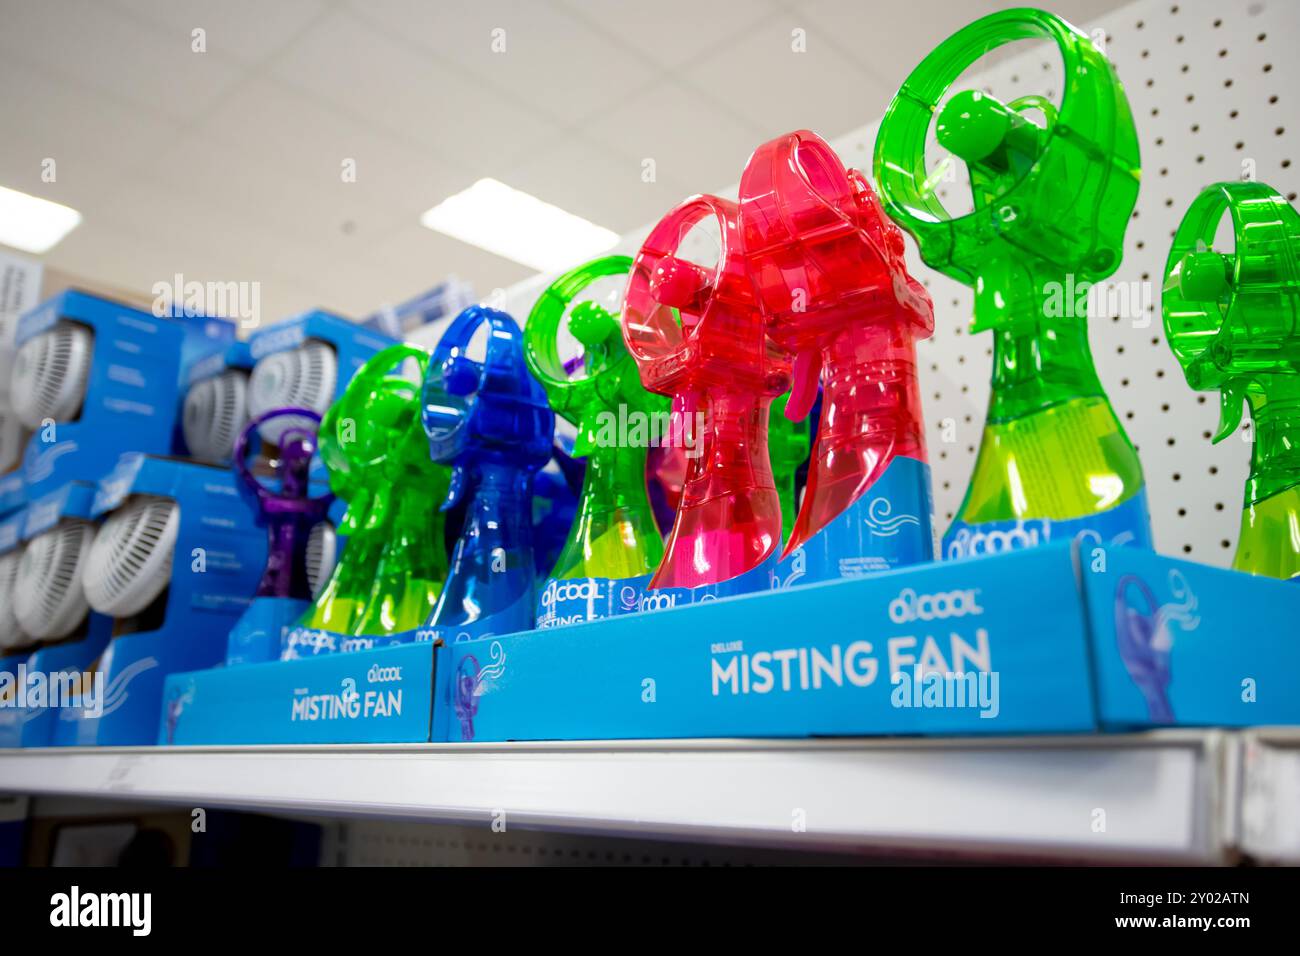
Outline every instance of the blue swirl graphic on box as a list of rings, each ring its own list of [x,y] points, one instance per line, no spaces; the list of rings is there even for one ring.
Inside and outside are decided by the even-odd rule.
[[[261,597],[253,600],[228,635],[226,660],[227,666],[278,660],[288,651],[293,634],[300,630],[293,626],[309,606],[309,602],[301,599],[282,597]]]
[[[493,641],[488,651],[489,662],[482,666],[474,654],[466,654],[461,660],[456,671],[452,693],[454,708],[460,723],[461,740],[474,740],[473,718],[477,715],[480,697],[489,686],[505,672],[506,654],[500,641]]]
[[[955,521],[944,536],[942,552],[945,561],[1041,546],[1053,541],[1088,540],[1097,545],[1152,547],[1149,513],[1144,489],[1125,502],[1103,512],[1068,520],[1026,519],[985,522],[973,525]]]
[[[881,476],[850,506],[781,563],[778,573],[778,588],[857,577],[890,569],[934,560],[935,541],[929,465],[915,458],[899,456],[892,461]]]
[[[1175,716],[1168,694],[1172,680],[1173,622],[1185,633],[1199,628],[1198,599],[1180,569],[1171,568],[1167,576],[1168,588],[1172,596],[1170,601],[1161,604],[1152,587],[1137,574],[1125,574],[1117,581],[1115,593],[1115,623],[1117,647],[1126,670],[1143,697],[1150,719],[1157,723],[1173,723]]]

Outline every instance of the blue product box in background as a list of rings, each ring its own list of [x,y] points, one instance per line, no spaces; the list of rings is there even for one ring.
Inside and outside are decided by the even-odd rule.
[[[171,577],[161,624],[152,630],[133,631],[121,622],[99,661],[108,696],[102,717],[90,718],[78,710],[60,710],[55,743],[85,745],[133,745],[154,743],[164,678],[174,672],[212,667],[224,659],[227,633],[251,599],[264,568],[267,552],[265,532],[254,525],[251,511],[240,496],[231,470],[194,463],[133,453],[122,456],[117,468],[98,485],[91,512],[100,517],[122,504],[129,496],[142,494],[172,498],[178,503],[180,518]]]
[[[19,677],[18,664],[23,664],[27,674],[41,673],[46,681],[57,680],[62,675],[83,675],[94,670],[98,659],[108,642],[112,627],[112,620],[91,610],[76,631],[56,642],[39,644],[5,660],[14,663],[0,663],[0,671]],[[56,710],[30,699],[14,685],[12,696],[0,710],[0,747],[39,747],[53,744],[58,715],[80,711]],[[93,518],[94,485],[75,481],[34,500],[21,515],[21,539],[27,541],[54,527],[64,518]]]
[[[335,357],[336,373],[329,404],[337,401],[357,371],[376,353],[398,342],[394,339],[326,311],[313,310],[256,332],[248,339],[249,352],[254,365],[271,355],[299,348],[310,342],[319,342],[329,346]],[[328,472],[317,457],[311,471],[313,479],[328,481]],[[257,403],[254,395],[250,394],[250,402],[267,408],[265,401]],[[317,408],[322,415],[326,409]]]
[[[222,350],[199,356],[184,368],[172,447],[180,454],[207,460],[203,455],[188,447],[184,432],[185,401],[190,391],[203,382],[218,378],[227,372],[238,372],[243,378],[242,401],[236,402],[236,413],[233,417],[233,428],[237,432],[248,419],[247,400],[247,377],[254,365],[248,342],[235,340],[229,343]],[[223,463],[228,463],[230,455],[228,450],[222,458]],[[234,437],[229,440],[233,449]]]
[[[0,475],[0,516],[9,515],[21,508],[26,503],[27,497],[21,467],[7,474]]]
[[[167,454],[171,451],[179,406],[181,375],[185,363],[224,349],[235,338],[235,326],[226,320],[189,316],[161,317],[96,296],[71,290],[50,299],[22,317],[15,336],[18,347],[66,320],[86,328],[92,336],[89,372],[80,411],[74,420],[57,422],[51,435],[39,429],[29,440],[23,459],[23,475],[29,498],[35,498],[69,481],[96,481],[113,468],[119,456],[127,451]]]
[[[451,275],[443,282],[395,307],[383,307],[365,318],[361,325],[397,339],[402,339],[419,328],[443,320],[449,320],[474,302],[472,286]]]
[[[328,344],[335,354],[338,369],[332,400],[337,400],[355,373],[368,359],[381,350],[397,343],[396,339],[359,325],[343,317],[321,310],[314,310],[254,332],[248,340],[249,353],[254,364],[269,355],[299,347],[312,340]]]

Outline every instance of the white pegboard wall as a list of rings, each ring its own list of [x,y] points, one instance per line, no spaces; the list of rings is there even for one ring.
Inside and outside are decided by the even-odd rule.
[[[1209,440],[1218,420],[1218,396],[1191,391],[1164,338],[1159,306],[1160,285],[1171,238],[1187,207],[1206,184],[1252,175],[1296,202],[1300,71],[1292,46],[1300,36],[1300,5],[1292,0],[1187,0],[1177,3],[1140,0],[1079,28],[1102,42],[1126,89],[1139,135],[1143,172],[1140,193],[1126,236],[1123,263],[1105,287],[1131,290],[1144,307],[1089,320],[1094,363],[1115,409],[1142,458],[1157,549],[1212,564],[1229,565],[1235,545],[1250,451],[1250,426],[1214,447]],[[924,266],[909,239],[909,268],[927,285],[935,303],[935,335],[919,347],[918,359],[933,478],[937,527],[942,534],[961,503],[979,445],[989,391],[991,336],[969,334],[972,291]],[[1022,42],[971,81],[1006,100],[1035,91],[1059,102],[1060,58],[1055,47]],[[830,141],[847,164],[871,173],[878,121]],[[533,278],[496,294],[495,303],[522,318],[553,275]],[[615,251],[633,256],[650,226],[626,234]],[[961,179],[940,192],[954,213],[961,213]],[[955,442],[941,440],[942,422],[956,423]],[[717,194],[735,197],[734,185]]]

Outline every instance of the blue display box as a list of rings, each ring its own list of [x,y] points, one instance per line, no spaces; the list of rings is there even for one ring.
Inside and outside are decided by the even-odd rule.
[[[163,454],[171,452],[181,399],[181,381],[184,368],[206,355],[223,351],[235,337],[235,326],[227,320],[179,313],[160,316],[71,289],[39,305],[20,319],[15,339],[18,347],[65,320],[87,328],[92,334],[90,369],[80,412],[74,420],[58,422],[49,430],[42,428],[32,435],[25,448],[22,472],[28,498],[36,498],[70,481],[96,482],[114,467],[120,454],[129,451]]]
[[[432,726],[435,655],[445,650],[444,646],[423,642],[392,645],[376,649],[293,660],[235,666],[169,676],[165,686],[158,736],[158,744],[387,743],[424,742],[445,737],[445,730]]]
[[[27,500],[25,483],[22,475],[21,468],[0,476],[0,516],[6,516],[23,507]]]
[[[27,675],[37,675],[47,688],[57,682],[78,694],[110,639],[113,621],[92,611],[71,634],[55,643],[44,643],[28,648],[0,661],[0,699],[0,747],[40,747],[55,744],[58,717],[68,711],[50,706],[48,696],[38,696],[27,680]],[[0,552],[15,545],[14,534],[26,541],[54,527],[63,518],[93,518],[94,485],[73,481],[34,501],[26,509],[0,523]]]
[[[1083,549],[1064,544],[969,561],[930,564],[848,581],[736,598],[565,628],[451,644],[437,690],[451,740],[493,741],[546,739],[917,734],[1013,734],[1127,730],[1169,725],[1239,726],[1300,723],[1300,649],[1292,623],[1300,616],[1300,587],[1167,558],[1139,549]]]
[[[433,686],[430,740],[471,741],[763,736],[954,735],[1077,733],[1165,726],[1238,726],[1300,723],[1300,648],[1291,623],[1300,615],[1300,587],[1176,560],[1138,549],[1077,549],[1067,543],[992,557],[911,567],[862,578],[735,597],[571,626],[443,644],[427,643],[175,676],[167,684],[168,701],[161,739],[193,744],[406,741],[427,739],[410,707],[424,684]],[[402,669],[392,686],[404,688],[401,720],[353,714],[309,721],[294,716],[300,700],[377,690],[364,677],[387,661]]]
[[[324,342],[334,350],[338,365],[333,400],[339,399],[357,370],[377,352],[397,343],[396,339],[357,324],[343,317],[321,310],[312,310],[252,333],[248,341],[248,354],[254,364],[269,355],[301,346],[311,340]]]
[[[171,673],[212,667],[224,658],[227,633],[249,602],[266,563],[266,533],[254,526],[250,510],[241,499],[231,470],[180,460],[131,453],[122,456],[116,468],[97,487],[90,513],[102,517],[133,495],[159,496],[177,501],[180,516],[172,572],[161,619],[152,629],[138,630],[117,621],[96,666],[103,675],[107,698],[101,715],[89,716],[79,709],[60,709],[52,742],[67,745],[136,745],[153,743],[157,733],[157,718],[165,677]]]

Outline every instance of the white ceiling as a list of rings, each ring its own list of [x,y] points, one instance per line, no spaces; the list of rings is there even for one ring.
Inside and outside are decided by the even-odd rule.
[[[541,0],[275,0],[43,0],[0,0],[0,184],[70,205],[84,213],[84,224],[43,258],[62,270],[140,293],[180,272],[189,281],[259,281],[263,323],[318,305],[356,316],[407,298],[454,272],[482,294],[530,276],[532,270],[429,231],[418,224],[419,213],[486,174],[622,233],[652,221],[686,195],[732,183],[755,145],[783,131],[807,126],[831,138],[872,121],[919,58],[960,25],[1001,5],[985,0]],[[1081,24],[1123,4],[1118,0],[1058,0],[1053,9]],[[806,30],[807,53],[791,52],[791,30]],[[206,30],[207,52],[190,51],[194,28]],[[642,161],[655,159],[657,181],[642,182]],[[42,182],[42,161],[56,161],[57,181]],[[344,160],[356,160],[357,182],[343,183]],[[490,49],[495,28],[505,30],[505,53]]]

